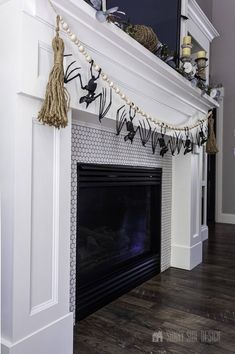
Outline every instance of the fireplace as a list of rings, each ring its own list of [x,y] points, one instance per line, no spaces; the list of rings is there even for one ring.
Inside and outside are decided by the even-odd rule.
[[[76,321],[80,320],[116,298],[157,274],[160,273],[161,217],[161,188],[162,170],[158,168],[140,168],[109,165],[77,164],[78,175],[77,218],[77,262],[76,271],[77,275],[76,296]]]

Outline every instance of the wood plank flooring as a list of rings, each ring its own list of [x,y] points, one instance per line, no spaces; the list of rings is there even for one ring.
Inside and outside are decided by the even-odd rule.
[[[184,354],[218,354],[235,353],[235,225],[228,225],[218,224],[210,229],[209,241],[204,242],[204,259],[203,263],[190,272],[172,268],[150,280],[82,321],[75,326],[74,349],[74,354],[167,354],[171,353]],[[158,332],[160,341],[163,335],[163,340],[159,342],[153,342],[153,332]]]

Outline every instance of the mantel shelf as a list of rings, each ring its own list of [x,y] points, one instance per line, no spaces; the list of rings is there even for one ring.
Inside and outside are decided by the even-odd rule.
[[[77,34],[79,38],[93,58],[122,90],[125,93],[145,111],[157,118],[164,119],[167,123],[178,124],[190,123],[200,115],[205,115],[208,110],[219,105],[207,95],[203,95],[200,89],[194,87],[181,75],[112,23],[101,23],[96,20],[95,15],[95,10],[84,1],[70,0],[57,0],[52,2],[57,10],[69,24],[73,32]],[[35,0],[35,10],[32,14],[32,5],[30,1],[25,1],[25,16],[32,17],[42,24],[52,27],[54,19],[53,11],[49,6],[47,0]],[[87,63],[82,63],[83,59],[67,37],[66,42],[67,49],[74,55],[80,66],[87,71]],[[78,103],[78,85],[72,83],[70,87],[72,91],[72,108],[83,110]],[[44,97],[42,88],[36,90],[34,85],[34,96]],[[32,92],[24,92],[30,89],[25,87],[20,91],[32,95]],[[46,43],[50,46],[50,41],[40,38],[40,41]],[[111,112],[111,118],[115,117],[116,112]]]

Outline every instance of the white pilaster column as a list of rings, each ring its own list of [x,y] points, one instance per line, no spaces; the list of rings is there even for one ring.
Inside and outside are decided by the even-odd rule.
[[[3,34],[7,30],[7,35],[2,38],[1,44],[2,52],[0,74],[3,83],[0,87],[1,102],[0,107],[1,126],[0,135],[0,175],[2,256],[1,260],[2,270],[1,292],[2,296],[2,309],[1,354],[73,354],[73,314],[69,312],[70,270],[70,225],[71,125],[60,131],[55,128],[41,125],[36,118],[42,102],[36,95],[22,93],[25,84],[40,88],[43,96],[51,63],[46,64],[52,56],[49,45],[44,45],[43,50],[39,51],[37,35],[49,36],[50,42],[52,37],[50,31],[43,31],[28,25],[23,26],[21,7],[21,1],[14,0],[0,3],[0,29]],[[24,66],[31,70],[28,81],[22,73]],[[26,19],[34,23],[29,15]],[[28,58],[32,66],[25,63]]]
[[[201,158],[200,149],[198,152],[193,154],[190,153],[184,156],[182,153],[173,159],[173,189],[172,212],[172,250],[171,265],[174,267],[190,270],[202,262],[201,219]]]
[[[14,104],[16,108],[15,117],[11,125],[11,130],[7,133],[12,134],[14,143],[9,168],[1,172],[6,180],[11,179],[12,195],[8,195],[7,190],[2,190],[3,229],[2,240],[2,251],[5,255],[3,260],[2,307],[3,311],[8,310],[3,316],[2,349],[3,354],[73,354],[73,315],[69,312],[70,266],[70,213],[71,129],[71,125],[60,131],[52,127],[44,126],[37,121],[36,117],[41,105],[39,100],[22,96],[15,95]]]

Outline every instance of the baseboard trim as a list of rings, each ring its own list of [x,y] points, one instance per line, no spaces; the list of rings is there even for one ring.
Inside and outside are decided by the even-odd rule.
[[[231,214],[221,213],[218,217],[218,219],[216,220],[218,223],[231,224],[235,224],[235,214]]]
[[[54,353],[59,354],[73,354],[73,315],[74,314],[70,313],[65,316],[50,324],[22,339],[13,343],[9,342],[9,341],[2,338],[1,342],[1,346],[2,354],[43,354],[50,354]]]
[[[200,240],[200,242],[190,247],[181,245],[173,244],[172,247],[171,266],[177,268],[187,270],[191,270],[201,263],[202,261],[202,243]]]

